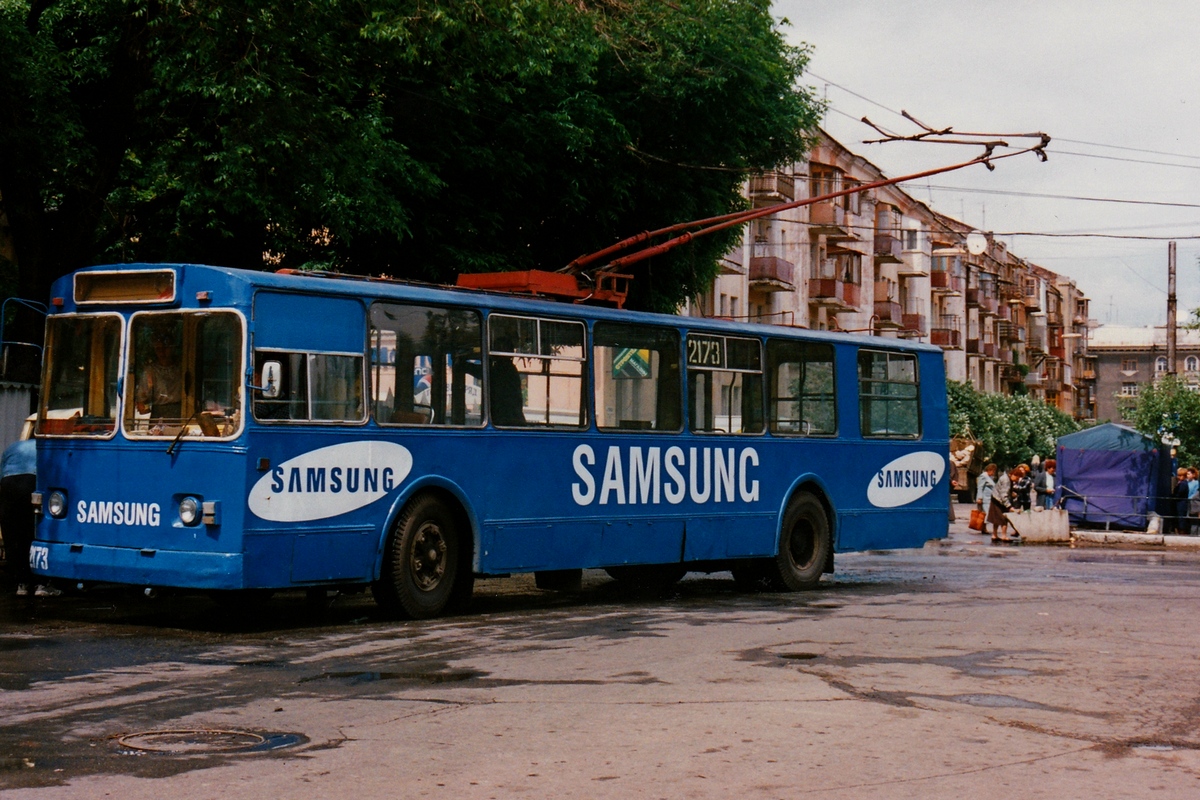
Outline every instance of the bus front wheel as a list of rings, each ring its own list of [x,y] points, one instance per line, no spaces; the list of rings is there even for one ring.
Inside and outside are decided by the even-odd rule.
[[[417,496],[405,507],[389,537],[380,577],[371,587],[377,603],[387,614],[417,619],[433,618],[441,613],[455,596],[454,589],[459,573],[461,539],[455,515],[443,502],[429,494]]]
[[[784,513],[778,552],[772,563],[770,581],[777,590],[794,591],[816,588],[824,569],[832,546],[829,521],[824,507],[818,498],[806,492],[800,492],[791,499]]]

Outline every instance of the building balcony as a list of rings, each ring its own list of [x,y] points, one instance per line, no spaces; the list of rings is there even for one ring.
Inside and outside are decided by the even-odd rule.
[[[979,339],[975,338],[967,338],[966,343],[965,350],[968,355],[977,355],[981,353],[981,343]]]
[[[892,231],[876,229],[874,239],[874,255],[876,263],[903,263],[902,252],[902,244],[899,238]]]
[[[1047,325],[1061,327],[1064,323],[1063,314],[1059,311],[1048,311],[1046,317]]]
[[[902,308],[899,302],[884,300],[876,300],[874,303],[874,314],[876,318],[877,326],[881,328],[904,328]]]
[[[925,258],[920,253],[914,253],[907,259],[903,259],[900,264],[897,271],[899,277],[906,278],[916,278],[929,276],[930,272]]]
[[[1001,381],[1010,382],[1023,382],[1023,377],[1020,371],[1015,364],[1009,363],[1000,363],[998,366],[998,373]]]
[[[920,336],[922,337],[927,335],[927,324],[925,315],[916,313],[910,314],[902,314],[902,323],[905,335]]]
[[[964,290],[964,279],[960,276],[953,275],[947,272],[941,271],[930,272],[930,284],[933,292],[942,294],[961,295]]]
[[[985,342],[981,344],[981,354],[986,358],[995,360],[998,355],[999,347],[995,342]]]
[[[1085,368],[1076,372],[1077,379],[1084,381],[1095,381],[1097,376],[1095,369],[1087,369]]]
[[[1037,292],[1030,294],[1026,294],[1022,297],[1022,301],[1025,308],[1030,311],[1039,311],[1041,306]]]
[[[792,201],[795,197],[794,177],[776,172],[751,177],[749,181],[749,196],[756,206],[765,206]]]
[[[858,284],[850,283],[830,278],[811,278],[809,282],[809,301],[817,304],[830,306],[842,310],[853,310],[857,308],[860,302],[861,288]]]
[[[818,234],[836,238],[846,238],[850,236],[850,218],[838,199],[825,201],[812,204],[809,208],[810,233]]]
[[[1058,359],[1065,362],[1066,358],[1065,347],[1061,345],[1056,346],[1052,345],[1048,348],[1048,353],[1050,357]]]
[[[933,328],[930,333],[930,340],[932,344],[940,346],[946,349],[961,349],[961,331],[953,328]]]
[[[794,265],[790,262],[776,256],[750,257],[749,274],[749,281],[752,288],[758,291],[771,292],[790,291],[794,289]]]

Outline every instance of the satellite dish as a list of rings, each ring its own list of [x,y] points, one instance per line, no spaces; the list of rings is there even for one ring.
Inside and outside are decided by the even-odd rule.
[[[972,231],[966,238],[966,245],[969,253],[973,255],[981,255],[986,251],[988,243],[987,238],[984,234],[978,231]]]

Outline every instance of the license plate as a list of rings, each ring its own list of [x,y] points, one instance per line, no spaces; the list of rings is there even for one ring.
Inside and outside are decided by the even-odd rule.
[[[29,562],[31,570],[48,570],[48,565],[49,547],[35,545],[30,547]]]

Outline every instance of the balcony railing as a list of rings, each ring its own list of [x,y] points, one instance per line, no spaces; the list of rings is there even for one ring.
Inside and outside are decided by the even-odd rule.
[[[950,273],[942,271],[935,271],[930,273],[930,281],[931,289],[936,292],[956,294],[961,294],[964,289],[964,279],[960,276],[953,275]]]
[[[981,346],[981,351],[983,356],[990,359],[994,359],[997,358],[998,350],[999,349],[997,344],[993,342],[984,342]]]
[[[846,211],[838,202],[833,200],[820,202],[809,206],[809,213],[810,231],[828,236],[844,236],[848,234],[848,223]]]
[[[969,354],[980,354],[981,350],[980,345],[980,340],[976,338],[967,338],[965,350]]]
[[[877,263],[902,263],[902,244],[899,238],[889,230],[882,230],[876,229],[874,240],[874,256]]]
[[[1066,360],[1065,346],[1061,345],[1051,345],[1048,350],[1049,355],[1060,360]]]
[[[961,348],[961,331],[953,328],[933,328],[930,333],[930,340],[932,344],[940,346],[947,349],[957,349]]]
[[[766,292],[789,291],[794,289],[794,264],[784,259],[773,256],[751,257],[749,269],[749,281],[753,288]]]
[[[874,313],[879,327],[886,327],[891,328],[904,327],[902,309],[900,303],[894,301],[882,300],[876,300],[874,303]]]
[[[923,336],[927,335],[927,325],[925,315],[917,313],[909,314],[902,314],[902,323],[905,333],[915,336]]]
[[[780,202],[793,200],[795,196],[794,177],[775,172],[751,177],[749,183],[749,194],[752,200]]]
[[[811,278],[809,282],[809,297],[811,301],[851,309],[856,308],[860,301],[860,285],[829,278]]]

